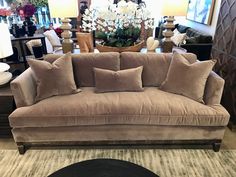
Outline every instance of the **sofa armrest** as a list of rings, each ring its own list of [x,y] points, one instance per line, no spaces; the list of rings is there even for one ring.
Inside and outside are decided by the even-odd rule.
[[[14,97],[14,99],[17,107],[29,106],[33,104],[34,104],[37,89],[36,82],[31,69],[30,68],[25,71],[19,76],[11,82],[10,86]]]
[[[212,71],[209,76],[207,80],[207,81],[205,89],[204,98],[205,104],[208,105],[220,104],[221,99],[224,87],[224,83],[225,83],[224,79],[223,79],[214,72]]]

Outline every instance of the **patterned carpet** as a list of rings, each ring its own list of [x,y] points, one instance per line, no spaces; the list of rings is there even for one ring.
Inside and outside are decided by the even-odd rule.
[[[222,150],[218,153],[216,153],[211,150],[171,150],[149,149],[143,149],[139,150],[135,149],[119,149],[105,150],[99,149],[83,150],[79,149],[63,150],[38,150],[30,149],[23,156],[18,154],[17,150],[0,150],[0,177],[45,177],[50,174],[59,169],[73,163],[89,159],[100,158],[112,158],[126,160],[145,167],[162,177],[236,177],[236,150],[232,150],[228,151]]]

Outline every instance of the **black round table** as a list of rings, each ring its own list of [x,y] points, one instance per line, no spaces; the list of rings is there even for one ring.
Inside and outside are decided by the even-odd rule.
[[[48,176],[49,177],[160,177],[147,169],[143,167],[130,162],[120,160],[110,159],[93,159],[95,160],[90,160],[84,161],[70,165],[59,170]]]

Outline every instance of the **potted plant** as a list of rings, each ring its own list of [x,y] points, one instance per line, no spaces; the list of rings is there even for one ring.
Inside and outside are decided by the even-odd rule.
[[[96,9],[92,8],[86,9],[83,15],[82,23],[82,27],[83,31],[90,32],[93,30],[96,30],[96,39],[100,40],[100,44],[95,44],[99,51],[116,51],[120,52],[130,50],[135,51],[139,51],[143,47],[144,41],[141,40],[141,35],[142,29],[145,30],[153,27],[153,20],[150,16],[150,12],[144,7],[130,1],[128,3],[122,0],[117,4],[109,4],[108,8],[100,9]]]

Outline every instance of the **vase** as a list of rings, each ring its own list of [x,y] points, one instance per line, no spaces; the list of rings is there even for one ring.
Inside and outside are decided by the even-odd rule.
[[[132,46],[126,47],[114,47],[102,45],[97,43],[96,46],[96,47],[99,51],[100,52],[121,52],[119,53],[124,52],[129,52],[127,51],[134,52],[141,52],[139,51],[143,48],[144,44],[144,41],[142,41]]]
[[[23,27],[25,31],[25,32],[27,35],[28,36],[33,36],[36,30],[36,26],[34,24],[31,20],[31,17],[25,17],[25,21],[22,23],[24,24]]]

